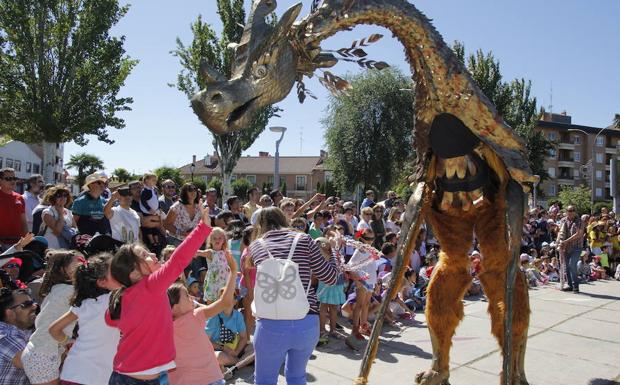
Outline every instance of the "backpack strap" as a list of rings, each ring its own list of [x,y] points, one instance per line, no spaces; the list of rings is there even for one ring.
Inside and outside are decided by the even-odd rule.
[[[270,259],[274,259],[273,255],[270,253],[269,249],[266,244],[265,240],[263,238],[259,238],[258,240],[267,253]]]
[[[291,260],[294,254],[295,249],[298,242],[301,237],[301,233],[297,233],[294,239],[287,259],[290,260]]]

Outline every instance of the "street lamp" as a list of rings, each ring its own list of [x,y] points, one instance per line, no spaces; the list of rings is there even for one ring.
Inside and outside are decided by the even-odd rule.
[[[189,168],[190,168],[191,182],[195,181],[194,180],[194,173],[196,166],[194,163],[192,163]]]
[[[278,126],[269,127],[270,131],[282,133],[280,137],[276,142],[275,160],[274,177],[274,185],[273,189],[275,190],[279,189],[280,185],[279,174],[279,146],[287,129],[286,127]]]
[[[592,143],[591,158],[591,210],[595,209],[594,208],[595,194],[595,158],[596,140],[600,135],[607,127],[603,127],[595,136]],[[587,139],[590,134],[585,131],[581,129],[572,128],[567,130],[569,132],[579,132],[585,134]]]

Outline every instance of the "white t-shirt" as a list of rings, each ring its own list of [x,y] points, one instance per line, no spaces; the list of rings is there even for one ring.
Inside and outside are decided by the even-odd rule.
[[[39,204],[39,197],[30,193],[29,191],[25,191],[22,196],[25,201],[25,211],[28,228],[28,231],[32,231],[33,219],[33,211],[35,207]]]
[[[108,307],[110,293],[106,293],[94,299],[87,299],[83,301],[80,307],[71,306],[70,311],[78,317],[79,329],[79,335],[75,343],[69,352],[63,366],[60,379],[66,381],[80,384],[99,385],[107,385],[113,369],[113,360],[120,337],[119,329],[108,326],[105,322],[105,313]]]
[[[376,263],[368,260],[372,258],[370,253],[364,252],[356,249],[348,263],[348,265],[354,265],[368,262],[358,270],[367,273],[368,275],[367,283],[373,286],[377,283],[377,270]]]
[[[45,231],[44,236],[48,243],[48,249],[56,249],[61,248],[57,236],[53,234],[52,230],[48,226]],[[51,215],[56,222],[60,216],[55,206],[51,206],[43,210],[42,215],[43,222],[42,222],[41,226],[47,226],[44,219],[45,215]],[[64,213],[65,224],[72,228],[73,225],[73,216],[71,211],[65,208]]]
[[[109,220],[113,239],[126,243],[132,243],[139,240],[139,236],[140,218],[137,212],[131,208],[125,209],[119,206],[112,207],[113,215]]]
[[[361,220],[358,224],[356,228],[356,231],[358,231],[366,229],[370,229],[371,227],[369,223],[364,220]]]
[[[55,285],[51,288],[50,292],[44,299],[40,306],[41,310],[37,316],[35,322],[35,330],[30,337],[28,349],[36,352],[51,355],[59,354],[59,344],[50,334],[48,330],[51,324],[68,311],[70,307],[69,302],[74,290],[73,285],[61,283]],[[71,335],[75,324],[76,323],[72,323],[63,330],[65,334]]]

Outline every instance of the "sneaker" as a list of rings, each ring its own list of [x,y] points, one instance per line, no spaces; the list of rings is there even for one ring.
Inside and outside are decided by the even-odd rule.
[[[573,288],[569,286],[567,287],[565,287],[561,289],[561,291],[566,292],[574,291],[573,290]]]
[[[322,333],[319,338],[319,340],[317,344],[318,347],[323,346],[329,343],[329,335],[326,333]]]
[[[338,330],[344,330],[344,327],[338,323],[336,323],[335,329]]]
[[[580,292],[578,288],[575,288],[571,291],[575,294],[579,294]]]

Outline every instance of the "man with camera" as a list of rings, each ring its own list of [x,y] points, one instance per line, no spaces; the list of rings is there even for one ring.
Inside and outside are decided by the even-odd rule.
[[[104,207],[104,214],[110,223],[113,238],[124,243],[132,243],[141,239],[140,224],[140,217],[136,211],[131,208],[132,195],[129,187],[122,187],[115,191]],[[117,201],[118,205],[114,206]]]

